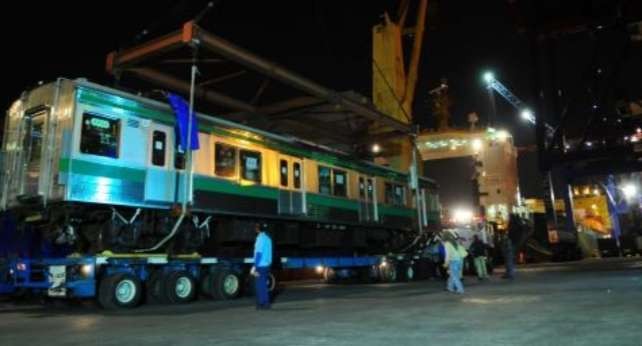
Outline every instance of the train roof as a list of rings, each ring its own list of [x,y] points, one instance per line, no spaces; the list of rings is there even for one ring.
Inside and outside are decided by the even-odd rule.
[[[200,129],[212,132],[221,132],[225,135],[230,135],[280,149],[292,154],[315,159],[341,167],[368,171],[394,179],[398,180],[407,178],[408,174],[385,166],[378,165],[372,162],[356,158],[348,153],[339,150],[290,135],[282,135],[251,127],[218,117],[196,112],[197,118],[202,121],[199,125]],[[118,106],[127,108],[138,107],[139,112],[133,113],[139,116],[146,117],[155,120],[174,123],[173,113],[168,103],[164,103],[147,97],[136,95],[130,92],[94,83],[82,78],[73,80],[61,78],[72,82],[83,90],[85,100],[90,99],[94,102],[113,103]],[[422,181],[436,187],[436,183],[429,178],[421,177]],[[110,96],[122,99],[110,100]],[[149,111],[157,113],[152,115]]]

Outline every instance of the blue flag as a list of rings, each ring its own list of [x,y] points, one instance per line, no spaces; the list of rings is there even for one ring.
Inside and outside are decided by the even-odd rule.
[[[177,130],[177,134],[180,146],[184,151],[187,147],[188,137],[188,122],[189,104],[179,95],[171,93],[168,93],[168,99],[176,117]],[[198,126],[195,114],[192,114],[191,142],[190,145],[192,150],[199,150]]]

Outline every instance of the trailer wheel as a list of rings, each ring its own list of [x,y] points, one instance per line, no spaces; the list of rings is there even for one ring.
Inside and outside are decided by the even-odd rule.
[[[248,276],[247,285],[247,294],[251,296],[255,296],[256,294],[255,277],[251,275]],[[276,277],[272,274],[274,273],[270,272],[268,278],[268,291],[270,294],[274,292],[275,292],[277,284]]]
[[[399,265],[398,272],[399,280],[404,282],[409,281],[413,281],[415,278],[415,274],[414,263],[412,262],[404,262]]]
[[[175,271],[168,274],[163,281],[165,297],[168,302],[174,304],[183,304],[192,301],[196,295],[196,281],[187,271]]]
[[[379,273],[380,277],[380,281],[389,283],[392,282],[396,282],[398,278],[397,267],[394,263],[388,263],[384,266],[381,266],[380,269]]]
[[[272,272],[270,272],[268,278],[268,292],[270,293],[274,293],[276,290],[277,285],[277,281],[276,278]]]
[[[329,284],[336,283],[338,280],[336,272],[333,268],[327,267],[325,267],[323,273],[323,282],[327,284]],[[268,281],[268,285],[269,287],[269,283]]]
[[[414,280],[423,280],[428,279],[431,275],[431,271],[434,265],[431,261],[425,258],[421,258],[414,261],[413,267],[414,271]]]
[[[241,277],[239,273],[228,269],[223,269],[215,275],[212,275],[213,280],[211,280],[211,294],[214,299],[226,300],[233,299],[239,296],[241,291],[242,283]]]
[[[372,265],[367,267],[361,267],[357,269],[357,278],[359,283],[365,284],[372,283],[374,278],[377,275],[372,273],[377,271],[375,269]]]
[[[117,274],[105,277],[101,281],[99,287],[99,302],[102,307],[107,309],[118,308],[131,308],[135,307],[140,303],[142,295],[142,286],[141,282],[136,276],[129,274]]]
[[[154,271],[150,276],[145,285],[146,293],[146,299],[148,303],[155,304],[159,304],[166,303],[165,298],[163,292],[162,278],[163,274],[161,271]]]
[[[215,274],[211,273],[207,273],[209,274],[204,275],[200,282],[200,291],[204,296],[208,298],[212,298],[212,286]]]

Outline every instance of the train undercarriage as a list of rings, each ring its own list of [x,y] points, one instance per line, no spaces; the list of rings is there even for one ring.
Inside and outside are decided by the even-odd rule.
[[[114,253],[164,253],[169,255],[198,254],[205,256],[218,256],[241,257],[250,255],[255,238],[254,225],[258,222],[266,224],[281,256],[318,255],[334,255],[349,256],[385,253],[402,249],[412,242],[417,233],[407,230],[389,229],[358,224],[336,224],[297,219],[265,218],[254,216],[209,213],[201,211],[189,210],[174,235],[170,236],[180,214],[179,207],[171,209],[156,209],[124,207],[79,203],[56,203],[46,207],[30,205],[15,209],[12,213],[16,223],[18,234],[28,235],[53,249],[72,253],[97,254],[107,251]],[[162,242],[164,244],[154,251],[148,251]]]

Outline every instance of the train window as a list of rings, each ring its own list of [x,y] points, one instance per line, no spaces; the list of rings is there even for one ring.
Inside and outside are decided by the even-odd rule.
[[[234,177],[236,174],[236,147],[221,143],[215,143],[215,175],[222,177]]]
[[[186,160],[184,151],[178,146],[177,146],[175,150],[174,163],[174,167],[177,169],[184,169],[185,167],[185,162]]]
[[[404,187],[400,185],[395,185],[394,192],[394,204],[397,205],[401,206],[405,205],[404,200]]]
[[[361,199],[365,199],[365,184],[364,179],[363,177],[359,177],[359,195]]]
[[[80,151],[83,153],[115,158],[119,158],[119,146],[120,124],[120,120],[112,119],[88,113],[84,113],[82,123],[80,145]]]
[[[155,166],[165,166],[166,142],[166,133],[162,131],[153,131],[152,140],[152,164]]]
[[[47,113],[46,111],[42,111],[29,116],[25,116],[25,128],[27,132],[24,137],[24,148],[27,148],[28,152],[28,162],[29,170],[33,172],[37,175],[39,171],[42,151],[43,137],[43,131],[44,123]]]
[[[288,162],[285,160],[280,160],[280,184],[283,188],[288,186]]]
[[[386,204],[393,204],[393,185],[390,183],[385,182],[385,195],[384,200]]]
[[[346,197],[347,193],[347,172],[335,169],[333,171],[334,182],[334,186],[333,193],[336,196]]]
[[[319,193],[323,194],[327,194],[330,195],[331,193],[331,169],[328,167],[320,166],[319,165],[318,170]]]
[[[385,183],[385,203],[393,205],[404,206],[405,204],[405,192],[404,186],[397,184],[389,183]]]
[[[301,168],[300,163],[296,162],[293,164],[293,168],[294,188],[297,189],[301,188]]]
[[[261,153],[259,152],[244,150],[240,150],[241,167],[242,171],[241,173],[243,179],[261,183]]]

